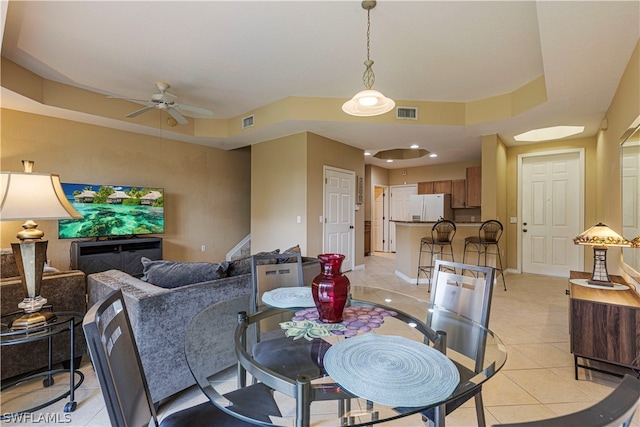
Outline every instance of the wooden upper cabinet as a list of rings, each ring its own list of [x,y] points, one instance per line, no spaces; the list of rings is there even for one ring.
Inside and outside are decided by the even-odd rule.
[[[481,180],[482,178],[481,167],[470,167],[466,169],[466,207],[481,207]]]
[[[463,179],[451,180],[451,208],[466,208],[466,180]]]
[[[450,180],[445,180],[441,181],[434,181],[433,184],[433,194],[451,194],[452,190],[452,181]]]
[[[434,184],[433,180],[428,182],[419,182],[418,185],[418,194],[434,194],[433,187],[434,189]]]
[[[418,182],[418,194],[451,194],[452,190],[452,180],[443,180],[439,181]]]

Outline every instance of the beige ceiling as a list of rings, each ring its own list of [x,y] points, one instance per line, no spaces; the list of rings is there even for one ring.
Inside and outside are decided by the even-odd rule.
[[[367,158],[367,163],[396,168],[479,158],[481,136],[497,133],[508,145],[516,145],[513,136],[533,128],[560,125],[585,125],[584,137],[596,134],[640,34],[640,1],[592,1],[379,1],[371,16],[371,51],[376,79],[374,88],[394,99],[399,106],[418,106],[419,121],[397,120],[393,112],[379,118],[353,118],[342,113],[340,105],[363,87],[362,78],[366,56],[366,13],[357,1],[68,1],[11,1],[3,7],[2,55],[47,80],[97,93],[96,103],[124,102],[105,98],[107,94],[147,100],[156,90],[154,81],[168,81],[179,102],[214,110],[214,119],[195,118],[189,132],[162,131],[161,135],[226,149],[230,149],[306,130],[370,151],[409,147],[412,143],[439,155],[437,159],[410,159],[388,164],[382,160]],[[3,87],[1,106],[146,133],[158,132],[157,128],[135,120],[43,104]],[[206,129],[234,122],[254,112],[257,126],[247,131],[220,134]],[[295,100],[278,119],[268,120],[287,98]],[[452,108],[460,113],[454,121],[446,115]],[[127,102],[127,112],[141,107]]]

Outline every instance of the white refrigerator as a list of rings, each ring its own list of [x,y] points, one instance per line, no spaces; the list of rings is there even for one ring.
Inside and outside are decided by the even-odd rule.
[[[410,217],[412,221],[435,222],[441,219],[453,220],[453,212],[451,208],[450,194],[424,194],[422,195],[410,195],[409,208]]]

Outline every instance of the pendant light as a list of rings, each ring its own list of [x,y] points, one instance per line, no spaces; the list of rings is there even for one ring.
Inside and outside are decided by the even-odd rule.
[[[372,67],[374,61],[370,60],[370,12],[376,5],[376,1],[362,1],[362,8],[367,10],[367,58],[364,64],[366,68],[363,77],[363,82],[366,89],[357,93],[352,99],[343,104],[342,109],[345,113],[355,116],[374,116],[383,114],[388,112],[395,107],[395,102],[391,99],[386,97],[381,93],[372,89],[375,80],[375,76]]]

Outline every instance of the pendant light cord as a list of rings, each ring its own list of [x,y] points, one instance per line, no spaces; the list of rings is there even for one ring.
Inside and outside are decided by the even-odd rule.
[[[364,64],[366,68],[363,77],[363,82],[366,89],[370,90],[373,85],[375,81],[375,76],[372,67],[374,61],[370,60],[370,13],[371,9],[369,8],[367,11],[367,31],[366,35],[367,39],[367,58]]]

